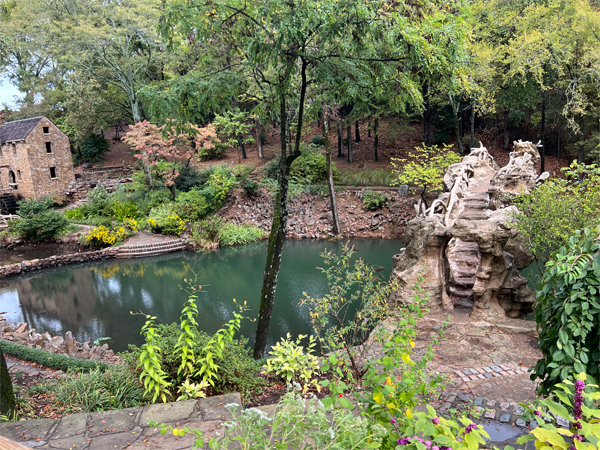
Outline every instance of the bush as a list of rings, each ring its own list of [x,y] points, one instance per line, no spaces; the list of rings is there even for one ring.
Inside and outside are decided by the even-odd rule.
[[[326,164],[326,156],[314,150],[304,150],[300,156],[295,159],[290,168],[290,176],[293,176],[303,178],[312,183],[316,183],[326,181],[328,176]],[[332,161],[332,170],[334,178],[337,178],[339,174],[337,168]]]
[[[561,380],[574,381],[575,374],[585,372],[595,377],[599,376],[600,358],[600,279],[600,227],[594,230],[587,228],[571,237],[569,244],[553,254],[546,266],[541,290],[537,292],[537,304],[535,314],[539,336],[539,348],[544,356],[536,364],[532,378],[540,378],[540,393],[547,393]]]
[[[269,353],[271,356],[267,361],[266,373],[273,373],[280,379],[289,384],[293,382],[300,382],[305,391],[310,384],[318,386],[314,377],[319,371],[320,364],[318,358],[312,354],[316,344],[313,336],[310,336],[308,348],[305,353],[300,341],[308,336],[303,335],[299,335],[296,342],[291,341],[291,337],[288,332],[286,338],[274,345]]]
[[[219,207],[224,202],[231,187],[235,181],[235,177],[228,168],[219,165],[209,177],[208,186],[214,189],[215,194],[215,201]]]
[[[115,199],[111,199],[110,207],[112,211],[112,216],[117,222],[122,222],[126,219],[138,219],[139,213],[136,204],[130,201],[121,200]]]
[[[181,193],[177,198],[176,204],[177,210],[182,218],[189,221],[197,221],[207,216],[214,211],[214,202],[210,202],[207,198],[212,196],[208,195],[204,195],[207,193],[195,189],[193,189],[188,192]]]
[[[93,161],[97,160],[106,153],[109,149],[109,144],[107,140],[100,134],[93,134],[83,139],[80,148],[81,154],[83,158],[87,161]]]
[[[311,145],[318,147],[324,146],[325,142],[324,138],[323,137],[319,135],[315,135],[311,140]]]
[[[279,169],[280,155],[277,155],[275,158],[264,166],[263,165],[262,171],[265,178],[272,180],[277,180],[279,176]]]
[[[152,209],[147,220],[148,225],[153,233],[158,233],[170,235],[180,235],[185,229],[185,222],[178,214],[174,212],[174,204],[166,204]]]
[[[126,366],[108,366],[106,370],[93,369],[88,373],[74,373],[70,372],[57,383],[55,391],[57,404],[67,409],[71,408],[88,413],[116,409],[121,409],[138,406],[143,403],[143,388],[134,373]]]
[[[102,246],[111,245],[124,240],[132,234],[124,227],[109,228],[102,225],[89,231],[85,236],[85,241],[92,246]]]
[[[14,230],[24,237],[36,241],[44,241],[53,239],[60,235],[68,225],[66,217],[58,212],[51,209],[55,201],[51,197],[47,197],[38,201],[33,199],[19,201],[18,206],[17,213],[21,216],[21,220],[15,221]]]
[[[384,205],[386,198],[384,195],[378,192],[370,190],[364,191],[363,202],[363,207],[367,210],[375,210],[380,209]]]
[[[150,212],[153,209],[169,203],[172,201],[172,195],[169,189],[163,188],[158,189],[154,189],[148,192],[145,192],[141,199],[140,203],[138,205],[139,214],[143,216],[147,216]]]
[[[382,169],[368,169],[356,172],[348,171],[342,172],[339,177],[338,184],[352,186],[391,186],[394,184],[396,177],[391,171]]]
[[[208,161],[216,159],[221,159],[226,156],[227,145],[223,143],[219,142],[214,142],[214,146],[208,149],[204,147],[198,150],[198,156],[200,160],[204,161]]]
[[[87,217],[87,210],[86,205],[82,205],[76,208],[67,210],[63,213],[68,220],[72,220],[74,221],[84,219]]]
[[[225,223],[219,233],[218,240],[221,246],[228,246],[244,244],[254,242],[262,239],[265,233],[262,229],[256,226],[247,224],[237,225],[230,223]]]
[[[176,179],[175,184],[176,189],[182,192],[187,192],[194,188],[200,189],[204,187],[208,181],[210,175],[214,172],[214,168],[210,168],[206,170],[202,171],[198,171],[191,167],[187,167],[182,169],[178,178]]]
[[[9,341],[0,339],[0,344],[4,353],[26,361],[34,362],[50,368],[67,372],[68,370],[86,372],[97,369],[101,370],[105,370],[109,367],[104,363],[86,360],[82,360],[69,357],[65,355],[52,353],[41,349],[32,348]]]
[[[258,183],[251,180],[246,179],[242,184],[242,188],[243,188],[247,196],[251,197],[255,196],[258,192],[260,187]]]
[[[110,210],[110,200],[109,195],[103,185],[97,185],[96,188],[89,192],[87,196],[87,207],[88,215],[98,216],[105,215],[111,215],[106,213]]]

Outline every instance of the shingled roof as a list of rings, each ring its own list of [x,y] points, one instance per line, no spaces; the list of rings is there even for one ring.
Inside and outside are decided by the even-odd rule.
[[[8,122],[0,126],[0,144],[13,141],[18,141],[26,139],[26,138],[43,117],[42,116]]]

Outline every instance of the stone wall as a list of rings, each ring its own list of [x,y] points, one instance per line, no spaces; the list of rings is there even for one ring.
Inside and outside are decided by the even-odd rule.
[[[93,190],[96,186],[100,185],[104,186],[108,193],[112,193],[118,188],[119,184],[132,183],[132,178],[110,178],[102,180],[89,180],[91,181],[84,180],[72,181],[66,188],[64,192],[69,202],[86,199],[88,191]]]
[[[0,279],[38,270],[54,267],[59,267],[71,264],[115,258],[119,248],[107,248],[102,250],[78,253],[67,255],[53,256],[48,258],[32,260],[3,266],[0,266]]]

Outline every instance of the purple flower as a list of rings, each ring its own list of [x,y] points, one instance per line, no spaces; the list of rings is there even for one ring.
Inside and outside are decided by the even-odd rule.
[[[431,443],[432,445],[431,441],[425,441],[424,443],[427,449],[430,449],[431,447]]]
[[[583,436],[576,434],[574,434],[573,437],[574,440],[578,440],[578,441],[582,442],[584,438],[583,437]]]
[[[417,440],[421,443],[422,443],[423,445],[424,441],[422,438],[418,437],[417,436]]]
[[[395,424],[396,422],[397,421],[393,418],[391,418],[390,421],[391,424]]]
[[[468,434],[477,427],[475,423],[472,423],[466,427],[465,430],[465,434]]]
[[[408,445],[410,443],[410,439],[405,437],[405,438],[398,439],[397,442],[398,445]]]
[[[541,411],[537,410],[533,412],[535,413],[534,414],[539,417],[542,417],[542,415]]]
[[[576,380],[575,383],[575,391],[577,394],[581,394],[585,388],[585,384],[584,382],[580,380]]]
[[[431,450],[440,450],[438,446],[436,445],[434,445]]]
[[[434,425],[438,425],[439,423],[440,422],[438,417],[434,417],[433,419],[432,417],[432,421]]]
[[[574,422],[571,425],[572,428],[581,429],[582,429],[582,424],[578,421]]]

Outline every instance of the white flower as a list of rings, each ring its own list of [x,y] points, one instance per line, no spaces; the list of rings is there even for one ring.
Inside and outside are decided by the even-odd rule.
[[[335,438],[335,434],[332,428],[331,427],[328,429],[330,436],[330,437],[333,441]]]

